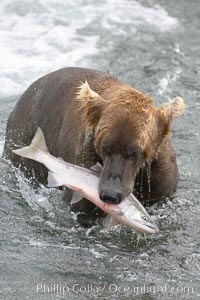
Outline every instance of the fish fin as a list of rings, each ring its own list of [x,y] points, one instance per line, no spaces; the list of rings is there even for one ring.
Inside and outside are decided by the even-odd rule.
[[[120,224],[120,222],[111,216],[109,215],[107,215],[104,220],[103,223],[104,226],[107,227],[115,226],[119,224]]]
[[[56,187],[64,185],[60,178],[57,174],[54,173],[49,171],[48,174],[48,187]]]
[[[28,158],[39,161],[37,154],[38,150],[48,151],[48,149],[45,140],[44,135],[40,127],[38,127],[37,131],[30,145],[19,149],[12,150],[14,153],[18,155],[23,157]]]
[[[79,193],[77,194],[83,195],[83,190],[79,188],[75,187],[77,186],[67,185],[65,184],[66,187],[73,190],[75,193]]]
[[[83,197],[82,193],[78,192],[74,192],[72,198],[70,202],[72,204],[78,203]]]
[[[96,171],[100,173],[101,172],[103,167],[102,166],[98,161],[97,163],[91,166],[90,169]]]

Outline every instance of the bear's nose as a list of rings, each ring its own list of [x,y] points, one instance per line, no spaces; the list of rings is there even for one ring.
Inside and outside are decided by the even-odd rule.
[[[122,200],[122,194],[117,192],[113,192],[111,193],[107,191],[102,191],[100,194],[100,199],[105,202],[107,203],[114,204],[119,204]]]

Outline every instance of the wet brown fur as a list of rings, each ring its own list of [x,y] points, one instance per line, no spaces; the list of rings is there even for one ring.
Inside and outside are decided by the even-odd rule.
[[[166,136],[169,136],[170,132],[169,128],[171,120],[171,118],[169,123],[164,117],[164,112],[156,107],[155,107],[153,99],[145,95],[139,91],[127,85],[120,85],[109,88],[106,92],[102,93],[103,97],[90,90],[93,94],[85,94],[81,91],[85,89],[84,82],[79,88],[77,95],[77,99],[80,104],[80,108],[82,116],[82,119],[86,121],[86,126],[95,131],[95,143],[96,149],[98,149],[102,141],[107,135],[114,134],[115,131],[119,131],[120,120],[123,119],[124,124],[132,123],[132,130],[129,134],[144,151],[146,155],[147,160],[153,159],[159,149],[159,146]],[[86,86],[90,89],[87,81]],[[163,104],[162,108],[165,107]]]

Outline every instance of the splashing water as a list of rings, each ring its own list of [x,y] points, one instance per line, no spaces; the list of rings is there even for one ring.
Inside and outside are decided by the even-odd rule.
[[[148,189],[149,195],[151,192],[151,181],[150,183],[151,177],[151,163],[152,163],[150,160],[148,163],[147,161],[146,172],[147,170],[147,175]]]

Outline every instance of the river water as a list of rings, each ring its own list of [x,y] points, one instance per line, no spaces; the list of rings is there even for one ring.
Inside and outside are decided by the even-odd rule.
[[[171,137],[176,151],[180,174],[179,188],[175,199],[146,208],[153,215],[161,230],[160,235],[144,237],[125,227],[115,228],[108,231],[97,226],[90,229],[81,228],[76,221],[76,216],[65,211],[60,200],[60,192],[43,187],[33,190],[26,180],[6,162],[1,159],[0,193],[0,299],[137,299],[141,300],[162,299],[200,299],[200,228],[199,224],[200,208],[200,178],[199,174],[200,164],[200,124],[200,90],[199,86],[200,76],[200,4],[198,0],[167,1],[163,0],[104,0],[100,1],[88,0],[34,0],[1,0],[0,6],[0,148],[2,153],[7,117],[22,92],[36,79],[49,72],[63,67],[74,66],[88,67],[110,72],[156,99],[158,105],[170,98],[180,94],[188,104],[185,113],[173,123]]]

